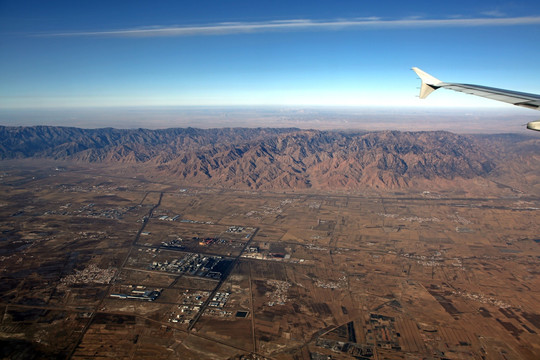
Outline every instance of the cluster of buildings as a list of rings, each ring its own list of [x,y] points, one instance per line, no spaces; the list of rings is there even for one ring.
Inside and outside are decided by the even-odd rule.
[[[230,294],[231,293],[225,292],[217,292],[212,299],[212,300],[209,304],[209,306],[217,307],[222,308],[225,306],[229,298]]]
[[[344,274],[337,282],[333,281],[323,281],[319,279],[316,279],[315,284],[318,287],[323,288],[336,289],[343,288],[347,287],[347,278]]]
[[[230,226],[227,230],[226,232],[230,233],[239,234],[247,232],[247,233],[244,238],[248,240],[255,229],[252,227],[234,226]]]
[[[207,315],[221,317],[230,317],[234,314],[233,313],[232,311],[224,310],[220,308],[210,308],[210,307],[206,309],[205,314]]]
[[[230,296],[230,292],[217,292],[211,300],[208,307],[205,312],[205,314],[213,316],[224,317],[231,317],[233,313],[231,312],[233,311],[223,310]]]
[[[369,322],[370,322],[372,329],[367,330],[366,338],[369,342],[376,343],[378,347],[388,349],[401,350],[399,343],[398,337],[396,333],[394,324],[395,322],[395,318],[383,315],[377,314],[370,314]]]
[[[266,294],[271,300],[266,304],[269,306],[280,305],[284,305],[288,300],[288,291],[291,285],[289,282],[277,280],[267,280],[266,283],[273,288],[272,292]]]
[[[170,319],[169,320],[170,322],[175,323],[187,324],[189,325],[195,316],[200,310],[200,306],[198,305],[179,305],[178,308],[179,309],[179,313],[173,313]]]
[[[179,249],[183,249],[184,247],[183,243],[182,245],[183,240],[182,238],[178,238],[166,242],[162,242],[162,246],[168,248]]]
[[[149,290],[145,288],[147,287],[141,286],[136,286],[128,293],[112,293],[109,297],[120,299],[128,299],[148,301],[154,301],[160,296],[163,289],[159,289]]]
[[[354,343],[321,338],[317,340],[316,345],[323,348],[332,350],[333,352],[340,353],[344,353],[354,358],[359,359],[367,359],[372,358],[374,354],[371,346],[366,345],[362,345]],[[317,353],[312,353],[310,358],[319,360],[332,358],[331,356]]]
[[[72,204],[68,203],[62,206],[61,206],[59,210],[49,210],[44,212],[43,215],[51,215],[74,216],[79,216],[96,217],[120,220],[128,211],[132,210],[136,207],[134,206],[106,209],[99,209],[95,208],[95,204],[91,203],[83,205],[78,209],[71,208]],[[20,214],[17,213],[11,216],[17,216]]]
[[[180,217],[180,215],[176,215],[172,217],[165,215],[163,215],[158,218],[158,219],[164,221],[177,221]]]
[[[222,275],[221,269],[226,267],[220,265],[222,262],[227,261],[220,256],[214,256],[192,253],[188,253],[182,258],[174,259],[170,261],[166,260],[162,262],[156,260],[149,265],[149,269],[174,273],[186,273],[193,276],[206,277],[218,280]]]
[[[198,241],[198,244],[201,246],[209,246],[215,243],[224,244],[228,242],[227,240],[218,238],[208,237],[203,239],[203,238],[194,237],[193,240]]]
[[[230,226],[227,230],[227,232],[232,233],[239,233],[243,232],[245,228],[241,226]]]
[[[90,264],[89,266],[82,270],[75,270],[75,274],[70,274],[62,278],[60,281],[63,285],[84,284],[109,284],[114,277],[115,271],[113,268],[102,269],[98,267],[94,264]]]
[[[205,291],[200,291],[190,292],[190,290],[185,290],[184,296],[182,300],[182,304],[177,307],[178,310],[172,313],[169,321],[173,323],[187,324],[189,325],[192,320],[196,315],[200,311],[201,307],[209,296],[211,292]]]
[[[277,261],[282,261],[294,263],[303,263],[306,261],[303,259],[291,259],[291,255],[287,253],[279,252],[271,252],[263,250],[263,251],[257,246],[249,246],[246,250],[242,255],[242,257],[247,258],[262,260]]]
[[[183,273],[187,268],[186,263],[190,260],[185,257],[181,259],[174,259],[170,261],[166,260],[163,262],[154,261],[149,267],[150,270],[156,270],[174,273]]]

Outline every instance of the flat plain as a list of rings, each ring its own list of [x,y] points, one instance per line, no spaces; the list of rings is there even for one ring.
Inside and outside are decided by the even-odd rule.
[[[419,191],[279,192],[244,191],[197,187],[180,187],[167,179],[151,181],[125,170],[119,171],[66,162],[23,160],[3,161],[0,182],[0,353],[3,358],[140,359],[268,358],[281,359],[537,359],[540,353],[540,227],[538,220],[540,197],[505,187],[490,196],[428,190]]]

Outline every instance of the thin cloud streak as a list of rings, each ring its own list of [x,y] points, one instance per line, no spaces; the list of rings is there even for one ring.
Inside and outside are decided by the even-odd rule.
[[[73,37],[92,36],[115,37],[171,37],[194,36],[224,35],[278,31],[303,31],[307,30],[334,31],[349,29],[374,29],[397,28],[420,28],[506,26],[533,25],[540,24],[540,16],[532,16],[528,17],[492,18],[462,18],[440,19],[413,19],[383,20],[375,18],[327,21],[318,21],[306,19],[273,21],[252,23],[244,22],[235,22],[190,26],[158,26],[139,28],[112,30],[80,32],[70,32],[46,34],[38,34],[34,36],[47,37]]]

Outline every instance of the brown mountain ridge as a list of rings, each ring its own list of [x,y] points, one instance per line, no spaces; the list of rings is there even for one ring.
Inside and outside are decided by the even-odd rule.
[[[39,158],[105,164],[130,164],[143,167],[152,174],[173,179],[180,184],[247,189],[277,190],[282,189],[358,189],[369,187],[397,189],[432,184],[463,184],[490,179],[513,179],[515,174],[525,170],[510,163],[524,157],[533,169],[538,169],[540,160],[534,149],[538,149],[539,139],[523,135],[465,136],[442,131],[428,132],[403,132],[393,131],[371,132],[348,132],[289,129],[252,128],[196,129],[192,128],[155,130],[141,129],[85,129],[47,126],[31,127],[0,127],[0,159]]]

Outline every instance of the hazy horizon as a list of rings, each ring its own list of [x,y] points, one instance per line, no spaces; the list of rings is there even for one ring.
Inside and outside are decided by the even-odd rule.
[[[525,133],[524,123],[537,119],[535,111],[511,107],[507,109],[404,107],[380,107],[294,106],[175,106],[143,107],[108,107],[48,109],[0,109],[0,125],[9,126],[34,126],[38,125],[61,126],[70,126],[84,128],[138,128],[159,129],[177,127],[215,128],[232,127],[294,127],[302,129],[335,130],[393,130],[410,131],[445,130],[460,133]]]

